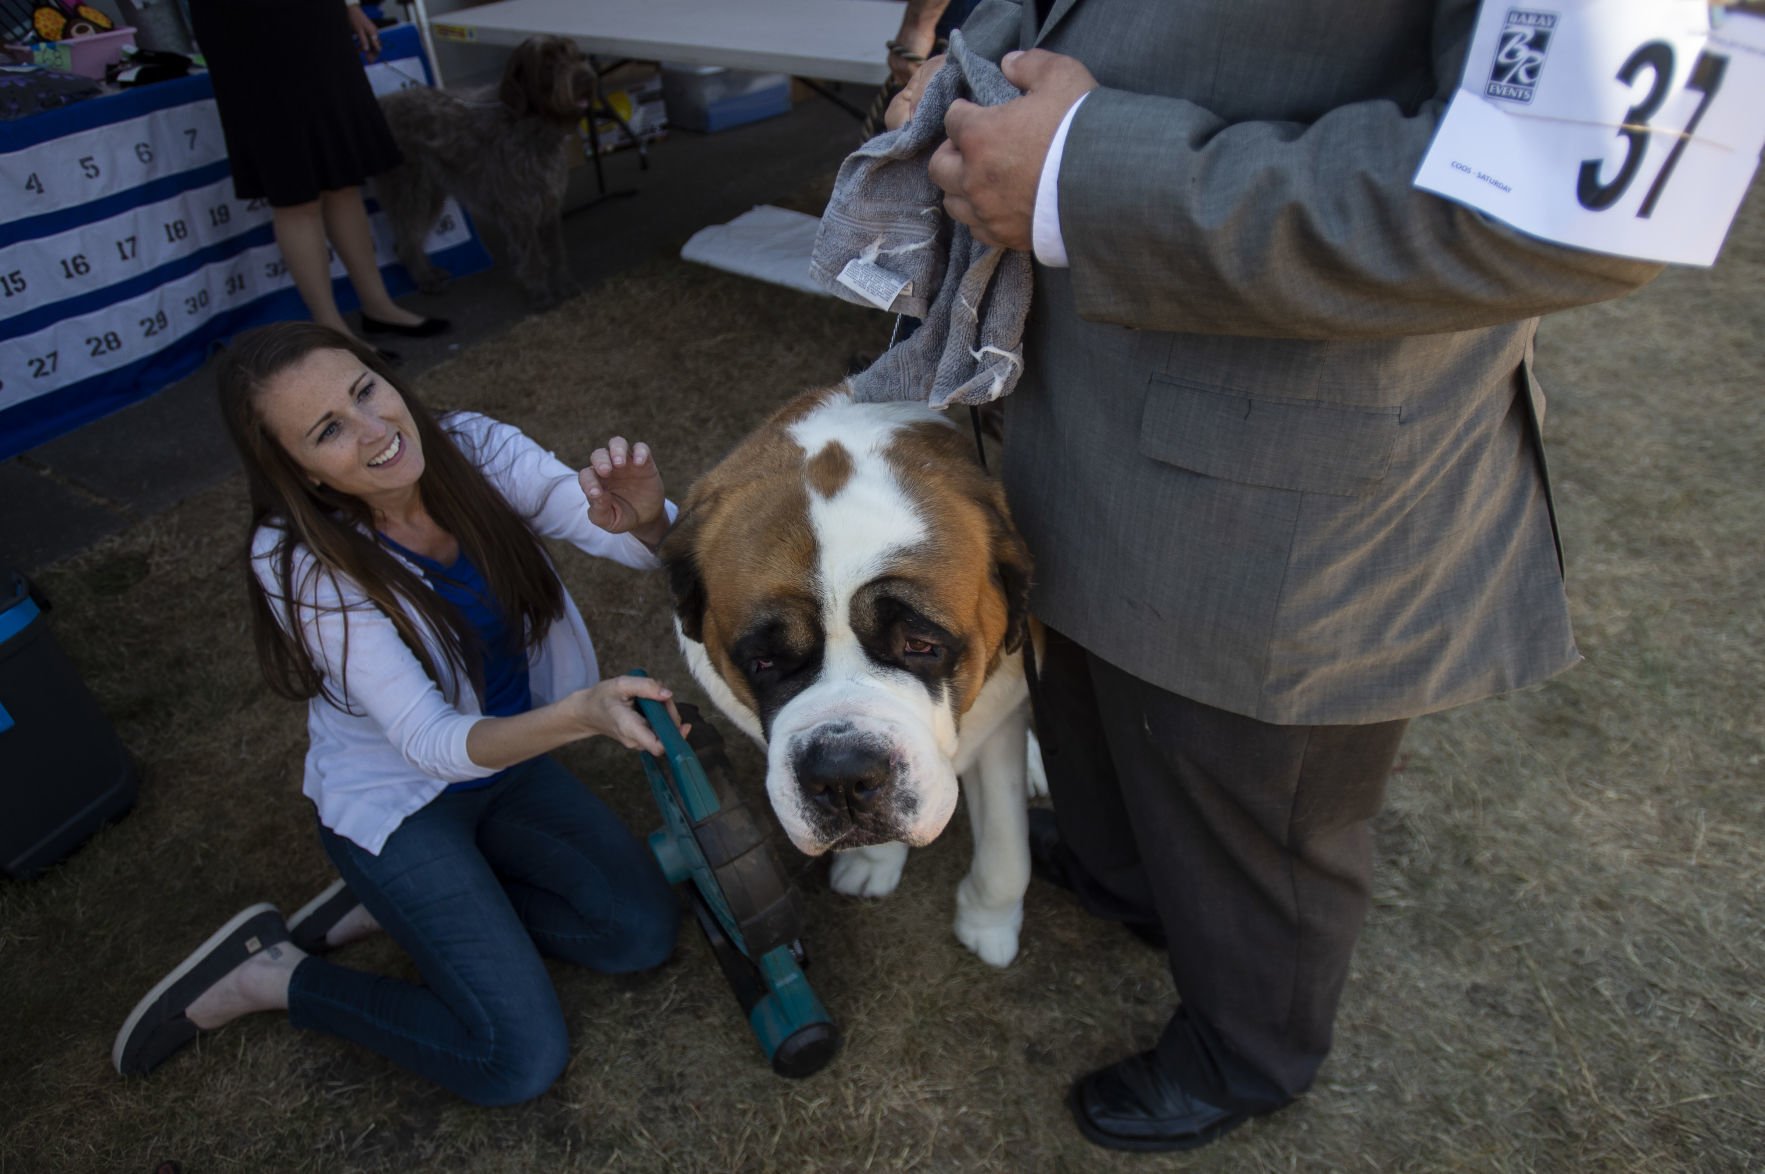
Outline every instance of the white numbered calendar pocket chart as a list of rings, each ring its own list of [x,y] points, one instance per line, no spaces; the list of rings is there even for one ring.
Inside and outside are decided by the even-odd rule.
[[[236,198],[210,82],[199,74],[98,97],[23,119],[0,122],[0,460],[158,391],[199,367],[215,343],[253,325],[305,314],[273,236],[271,209],[262,201]],[[426,83],[417,29],[406,25],[384,31],[381,58],[366,70],[376,94]],[[488,259],[461,210],[450,201],[425,246],[443,267],[460,275],[488,267]],[[399,289],[390,228],[374,203],[369,208],[377,259]],[[332,278],[344,276],[341,259],[332,257]]]

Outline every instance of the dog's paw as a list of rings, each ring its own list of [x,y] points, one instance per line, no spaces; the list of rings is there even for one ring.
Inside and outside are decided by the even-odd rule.
[[[1044,798],[1049,795],[1049,787],[1039,741],[1032,727],[1026,734],[1027,748],[1025,777],[1027,794],[1030,799]]]
[[[444,292],[449,286],[452,276],[450,271],[432,265],[412,274],[413,280],[419,291],[425,294],[438,294]]]
[[[1022,900],[1014,901],[1003,907],[986,907],[975,895],[971,877],[965,877],[958,887],[954,932],[959,941],[987,964],[1001,968],[1009,965],[1017,956],[1023,913]]]
[[[865,847],[835,852],[830,871],[830,885],[834,891],[845,895],[861,897],[881,897],[892,893],[899,884],[908,852],[907,845],[900,843],[886,843]]]

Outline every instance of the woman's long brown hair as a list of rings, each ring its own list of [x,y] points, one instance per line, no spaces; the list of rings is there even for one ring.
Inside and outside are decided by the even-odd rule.
[[[482,689],[479,639],[462,615],[376,539],[370,508],[357,497],[315,485],[269,431],[259,407],[260,395],[275,376],[317,350],[348,351],[401,396],[415,423],[426,466],[417,484],[425,507],[436,523],[453,536],[479,569],[512,630],[525,631],[527,648],[536,648],[553,622],[563,616],[563,590],[537,536],[415,396],[389,370],[378,354],[336,331],[313,323],[278,323],[244,333],[226,350],[217,379],[221,413],[247,475],[250,505],[245,567],[256,649],[267,682],[277,694],[303,701],[321,695],[341,709],[349,704],[331,688],[302,635],[299,609],[315,605],[318,574],[350,579],[394,625],[429,677],[440,685],[442,676],[404,602],[434,632],[459,675]],[[267,592],[250,567],[253,537],[266,524],[282,532],[271,554],[275,591]],[[315,558],[307,581],[293,583],[295,553],[303,545]],[[341,663],[348,657],[347,613]]]

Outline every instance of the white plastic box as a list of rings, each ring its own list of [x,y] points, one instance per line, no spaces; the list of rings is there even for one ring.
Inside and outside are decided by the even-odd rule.
[[[670,126],[709,133],[787,113],[790,108],[790,78],[783,73],[755,73],[710,66],[698,66],[662,63],[663,97]]]

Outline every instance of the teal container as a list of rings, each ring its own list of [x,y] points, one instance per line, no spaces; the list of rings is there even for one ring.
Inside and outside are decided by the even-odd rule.
[[[684,704],[681,715],[693,726],[690,741],[681,737],[663,705],[641,698],[637,705],[664,746],[664,756],[640,755],[664,824],[649,837],[650,847],[669,883],[686,886],[696,918],[762,1050],[776,1074],[801,1079],[820,1071],[840,1049],[840,1033],[803,972],[808,954],[801,940],[801,904],[772,849],[765,825],[748,811],[730,783],[721,737],[713,725]]]

